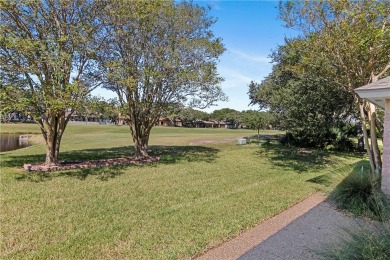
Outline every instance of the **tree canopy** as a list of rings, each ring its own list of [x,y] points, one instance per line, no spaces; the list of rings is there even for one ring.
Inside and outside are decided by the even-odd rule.
[[[281,128],[287,130],[295,139],[295,143],[301,146],[305,146],[318,147],[322,148],[336,141],[336,135],[337,129],[342,129],[348,121],[353,118],[353,97],[347,92],[339,89],[339,87],[322,76],[321,72],[313,70],[295,71],[294,66],[300,64],[305,56],[305,51],[302,46],[306,41],[297,38],[296,40],[287,41],[286,45],[280,47],[272,55],[275,62],[272,73],[260,84],[253,82],[249,85],[249,93],[252,103],[258,104],[263,108],[268,108],[275,117]]]
[[[136,157],[146,157],[150,131],[161,115],[174,105],[185,105],[203,108],[212,105],[215,101],[227,99],[218,84],[223,80],[217,75],[216,63],[224,48],[219,38],[215,38],[210,28],[215,21],[208,14],[208,9],[191,3],[168,1],[136,1],[129,5],[127,1],[111,2],[106,9],[106,25],[109,42],[100,54],[101,61],[105,69],[104,74],[106,78],[105,87],[117,93],[119,100],[124,106],[130,121],[130,127],[136,150]]]
[[[272,116],[269,112],[263,111],[248,110],[242,112],[242,121],[248,129],[249,128],[257,130],[258,136],[259,139],[259,134],[261,129],[267,129],[272,122]]]
[[[210,117],[211,116],[207,113],[206,112],[195,109],[188,107],[187,108],[183,108],[178,112],[178,116],[182,119],[183,123],[183,126],[188,127],[196,127],[196,122],[200,120],[208,120]]]
[[[353,89],[376,81],[380,78],[389,74],[390,68],[390,29],[389,24],[390,2],[385,0],[339,1],[333,0],[325,1],[290,1],[280,4],[281,16],[288,26],[296,28],[301,31],[308,41],[309,52],[306,58],[305,67],[309,64],[313,67],[325,72],[328,80],[348,92],[353,96],[356,109],[359,113],[362,124],[365,144],[370,159],[371,171],[379,175],[381,171],[381,158],[375,130],[377,119],[375,106],[361,99],[354,93]],[[366,128],[366,120],[370,128],[370,143]]]
[[[221,108],[223,109],[214,110],[211,115],[210,115],[212,119],[219,121],[224,121],[228,122],[237,126],[242,120],[240,112],[236,110],[228,108]]]
[[[377,121],[375,106],[361,99],[354,93],[353,89],[367,84],[389,74],[390,65],[389,61],[390,53],[390,35],[389,24],[390,2],[383,0],[378,1],[370,0],[355,1],[341,0],[325,0],[323,1],[290,1],[280,2],[280,18],[286,22],[286,26],[295,28],[301,33],[300,37],[293,42],[286,42],[291,50],[288,56],[295,62],[283,64],[278,58],[284,55],[276,55],[275,62],[283,65],[283,70],[287,70],[294,76],[298,76],[299,81],[304,79],[306,81],[314,79],[319,83],[317,87],[311,89],[317,94],[323,92],[322,87],[333,89],[342,96],[346,93],[350,95],[346,99],[351,100],[363,128],[364,140],[369,157],[372,172],[381,173],[381,159],[375,130]],[[277,83],[282,87],[285,74],[279,74],[274,71],[272,77],[276,78],[272,82]],[[369,142],[366,127],[366,121],[370,128],[371,143]],[[256,98],[256,91],[250,90],[250,96]],[[332,106],[337,110],[337,102],[332,102]],[[315,110],[321,112],[321,105]],[[299,87],[308,85],[299,83]],[[262,100],[261,103],[267,102],[269,100]],[[288,86],[286,93],[291,90]],[[307,121],[302,121],[303,126]],[[269,91],[274,92],[273,87]],[[297,104],[297,108],[302,107]]]
[[[50,0],[45,1],[33,0],[22,0],[18,1],[7,0],[1,1],[0,46],[1,102],[19,111],[29,111],[34,117],[40,128],[46,143],[46,164],[57,164],[62,135],[71,115],[80,101],[92,90],[100,84],[100,71],[94,59],[95,55],[103,40],[101,23],[98,18],[104,5],[104,1],[89,1],[85,0],[71,1]]]
[[[225,51],[220,38],[215,37],[210,28],[215,21],[208,13],[208,9],[186,1],[132,1],[128,0],[110,1],[79,0],[75,1],[51,0],[6,0],[0,2],[2,22],[0,26],[0,51],[1,73],[0,96],[3,110],[31,111],[46,141],[46,165],[57,164],[62,135],[71,116],[77,108],[81,110],[85,109],[86,105],[107,112],[112,109],[107,106],[103,109],[99,100],[87,100],[90,92],[99,85],[117,93],[120,105],[112,104],[127,116],[135,145],[137,157],[148,157],[147,150],[150,131],[162,114],[177,106],[208,107],[218,100],[227,100],[219,85],[223,79],[217,75],[216,65],[219,56]]]

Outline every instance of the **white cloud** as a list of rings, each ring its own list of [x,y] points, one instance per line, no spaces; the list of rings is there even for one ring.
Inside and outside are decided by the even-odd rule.
[[[235,109],[239,111],[251,109],[248,105],[250,101],[247,93],[248,91],[248,86],[251,81],[261,82],[270,72],[272,68],[271,59],[258,55],[252,55],[235,49],[226,53],[221,57],[221,61],[218,65],[218,74],[226,80],[220,84],[222,88],[230,100],[227,102],[217,102],[217,106],[211,107],[205,110],[208,112],[226,107]]]
[[[242,87],[246,87],[251,80],[253,80],[253,78],[247,75],[246,75],[239,71],[231,68],[224,67],[220,67],[218,71],[219,71],[219,73],[225,80],[221,85],[223,89],[233,88]]]
[[[98,96],[102,97],[107,100],[108,99],[113,98],[117,98],[117,94],[115,92],[105,89],[101,87],[99,87],[97,88],[90,93],[94,96]]]
[[[244,60],[260,63],[270,63],[272,60],[268,57],[261,56],[249,54],[239,50],[231,49],[229,51],[230,53],[235,55],[242,59],[246,59]]]

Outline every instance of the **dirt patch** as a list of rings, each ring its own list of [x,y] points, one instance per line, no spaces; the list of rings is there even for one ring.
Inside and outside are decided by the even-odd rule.
[[[105,159],[97,160],[75,161],[61,161],[58,165],[48,166],[41,164],[24,164],[23,167],[26,171],[33,172],[33,171],[44,172],[48,172],[65,170],[78,169],[83,169],[101,167],[105,166],[118,165],[128,165],[137,164],[152,163],[157,162],[161,159],[158,157],[151,157],[142,159],[138,159],[129,157],[130,158],[121,158]]]

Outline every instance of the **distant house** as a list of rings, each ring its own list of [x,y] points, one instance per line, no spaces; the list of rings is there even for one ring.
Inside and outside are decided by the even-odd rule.
[[[236,125],[231,122],[226,122],[225,128],[231,129],[235,129],[236,127]]]
[[[247,127],[243,125],[238,123],[230,122],[226,122],[225,128],[232,129],[236,129],[245,128]]]
[[[165,117],[160,117],[158,120],[157,125],[160,126],[171,126],[171,120],[169,118]]]
[[[195,127],[198,128],[225,128],[226,126],[226,122],[224,121],[213,121],[201,120],[197,120],[195,123]]]
[[[175,127],[179,127],[183,126],[183,124],[181,118],[175,117],[173,120],[167,117],[163,117],[161,116],[158,121],[157,124],[157,126],[166,126]]]
[[[228,124],[224,121],[217,121],[217,124],[218,128],[226,128],[226,124]]]
[[[115,118],[104,117],[101,113],[96,112],[86,111],[83,113],[78,112],[80,111],[74,111],[70,116],[70,123],[89,123],[94,124],[92,123],[99,124],[110,124],[115,122],[115,123],[120,125],[124,124],[126,120],[126,116],[121,116],[120,114]],[[67,117],[68,117],[72,110],[70,108],[66,110],[65,115]]]
[[[181,118],[175,118],[174,121],[174,125],[178,127],[182,127],[183,126],[183,122]]]
[[[101,116],[98,114],[79,114],[76,110],[71,116],[70,121],[77,122],[100,122],[101,120]]]
[[[215,124],[211,121],[202,120],[199,120],[195,121],[195,127],[198,128],[209,128],[213,127],[213,124]]]
[[[27,114],[19,111],[10,111],[12,112],[5,113],[1,113],[0,115],[0,119],[2,123],[19,122],[30,123],[34,122],[32,117],[28,111]]]

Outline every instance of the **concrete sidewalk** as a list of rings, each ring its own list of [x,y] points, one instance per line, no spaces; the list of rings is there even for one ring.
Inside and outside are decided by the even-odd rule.
[[[259,244],[237,259],[242,260],[251,260],[260,259],[264,260],[273,259],[282,259],[286,260],[299,259],[328,259],[325,253],[342,247],[345,241],[351,240],[351,232],[363,232],[367,230],[376,230],[375,222],[353,217],[337,210],[335,206],[325,201],[320,204],[309,211],[263,242]]]
[[[230,259],[251,260],[260,259],[264,260],[273,259],[326,259],[325,254],[327,248],[335,248],[342,246],[342,242],[351,239],[350,231],[376,230],[375,222],[356,218],[339,211],[329,202],[325,201],[326,196],[320,193],[317,193],[270,219],[265,221],[252,229],[245,232],[238,237],[220,246],[209,251],[197,259]]]

